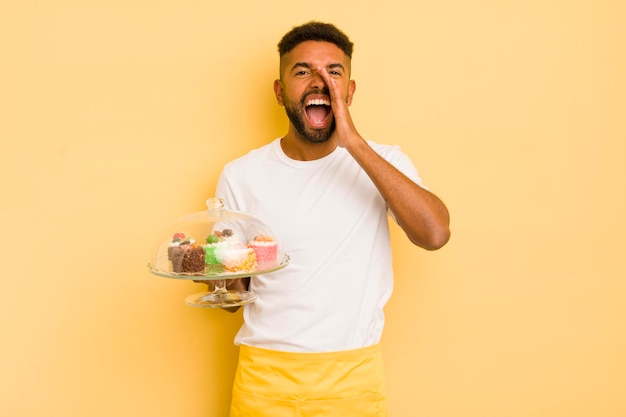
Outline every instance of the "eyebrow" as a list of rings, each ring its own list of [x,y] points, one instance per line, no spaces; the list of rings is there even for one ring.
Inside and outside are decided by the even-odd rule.
[[[313,67],[311,64],[304,62],[296,62],[291,68],[292,70],[296,68],[301,67],[309,69],[313,69]],[[329,69],[341,68],[339,69],[345,70],[345,67],[340,63],[335,63],[327,65],[329,66],[326,67]]]

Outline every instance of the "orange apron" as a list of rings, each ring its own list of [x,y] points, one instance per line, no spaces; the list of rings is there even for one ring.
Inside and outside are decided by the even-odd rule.
[[[387,407],[382,356],[379,345],[352,350],[324,353],[297,353],[276,351],[241,345],[237,370],[233,387],[233,399],[230,417],[344,417],[349,416],[370,417],[387,417]]]

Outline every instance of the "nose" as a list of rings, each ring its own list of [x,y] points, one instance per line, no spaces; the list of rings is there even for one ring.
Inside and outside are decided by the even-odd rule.
[[[316,71],[312,71],[311,87],[314,88],[322,89],[326,87],[326,85],[321,75]]]

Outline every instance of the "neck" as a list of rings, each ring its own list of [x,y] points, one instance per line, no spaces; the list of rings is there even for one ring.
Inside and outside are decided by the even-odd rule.
[[[303,161],[310,161],[322,158],[333,152],[337,146],[332,138],[325,142],[321,143],[312,143],[291,131],[281,139],[281,147],[284,153],[291,159]]]

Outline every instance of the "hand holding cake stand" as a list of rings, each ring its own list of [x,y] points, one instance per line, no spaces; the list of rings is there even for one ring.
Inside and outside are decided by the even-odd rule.
[[[270,273],[284,268],[289,262],[289,256],[280,251],[280,245],[276,237],[264,223],[249,214],[226,210],[222,199],[212,198],[207,201],[207,210],[190,214],[181,218],[165,232],[165,237],[158,245],[148,266],[151,273],[163,277],[201,282],[213,281],[215,290],[191,295],[185,300],[188,305],[197,307],[224,308],[240,306],[254,302],[256,294],[244,288],[227,289],[227,284],[234,282],[236,287],[241,280],[257,275]]]

